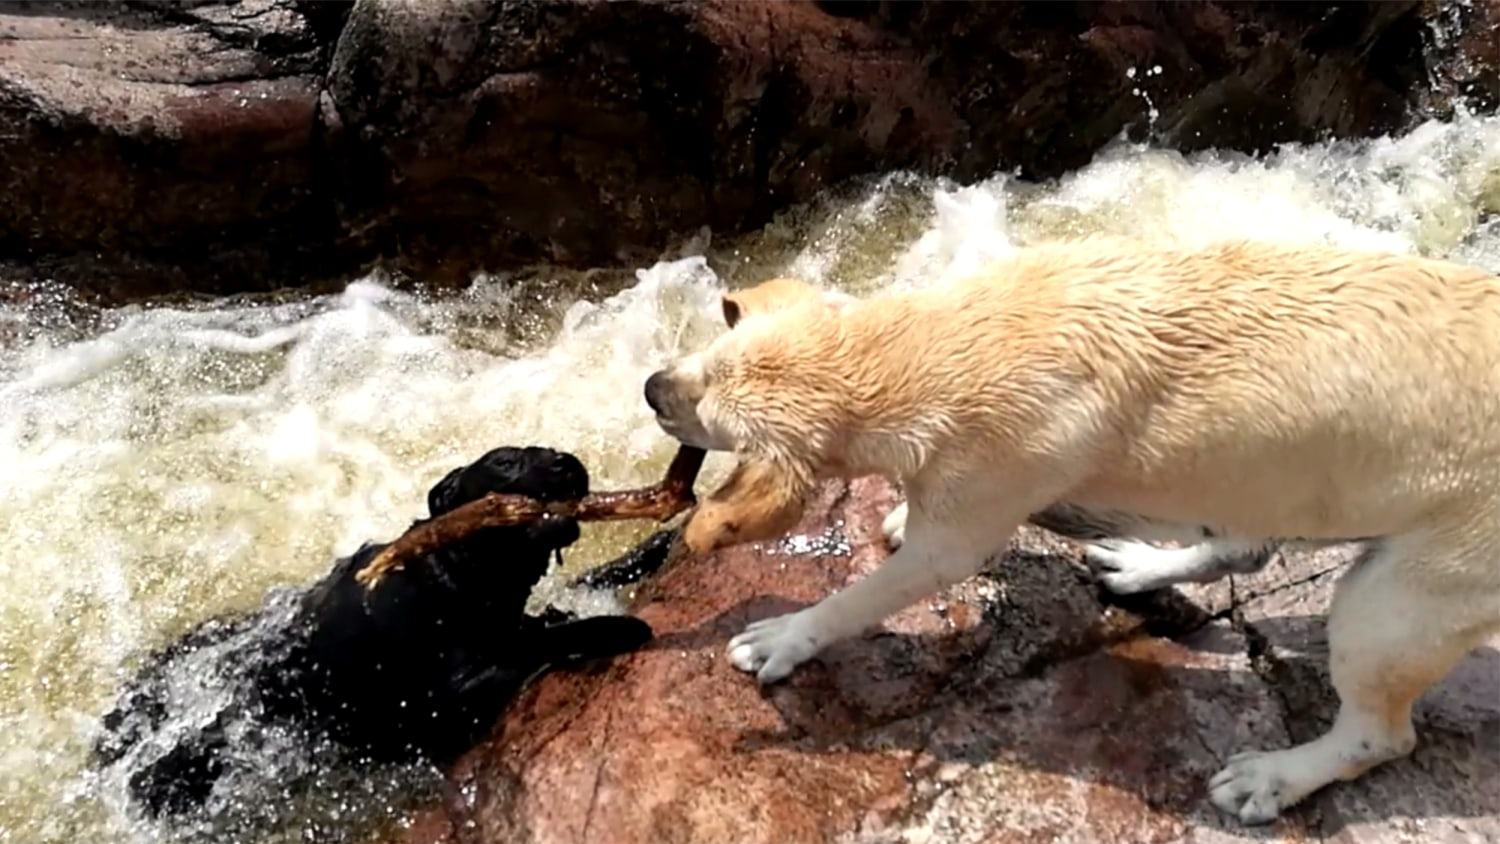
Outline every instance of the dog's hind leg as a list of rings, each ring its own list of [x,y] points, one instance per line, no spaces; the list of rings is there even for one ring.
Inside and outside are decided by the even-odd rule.
[[[1251,573],[1265,566],[1273,556],[1279,543],[1262,539],[1240,539],[1217,536],[1205,526],[1160,521],[1124,511],[1083,507],[1059,502],[1027,518],[1030,523],[1084,544],[1085,558],[1111,591],[1122,594],[1148,591],[1186,582],[1209,582],[1232,573]],[[1152,542],[1175,542],[1186,547],[1161,548]]]
[[[1026,517],[1028,523],[1076,541],[1089,542],[1129,538],[1139,540],[1195,544],[1214,536],[1213,532],[1204,526],[1166,522],[1119,510],[1089,508],[1063,502],[1058,502]],[[891,548],[898,548],[904,540],[905,526],[909,510],[907,503],[901,503],[888,514],[882,525],[883,532]]]
[[[1084,547],[1085,558],[1107,588],[1118,594],[1128,594],[1158,589],[1185,582],[1210,582],[1232,573],[1252,573],[1264,567],[1275,553],[1278,544],[1261,540],[1216,539],[1205,540],[1182,548],[1164,548],[1134,540],[1100,540],[1086,543]]]
[[[1076,541],[1086,542],[1129,538],[1149,542],[1171,542],[1186,545],[1198,543],[1215,536],[1213,531],[1202,525],[1164,521],[1117,509],[1094,508],[1059,502],[1029,516],[1027,522]]]
[[[1416,742],[1411,716],[1412,704],[1500,623],[1500,607],[1496,606],[1493,550],[1462,552],[1430,535],[1397,537],[1375,543],[1338,584],[1328,623],[1332,683],[1340,698],[1340,708],[1331,730],[1313,741],[1281,751],[1239,753],[1209,782],[1212,803],[1248,824],[1267,823],[1288,807],[1332,781],[1354,779],[1377,764],[1409,754]]]

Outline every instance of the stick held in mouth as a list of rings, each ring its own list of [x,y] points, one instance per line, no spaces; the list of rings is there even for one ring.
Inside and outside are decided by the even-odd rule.
[[[626,520],[650,518],[663,521],[692,507],[697,502],[692,488],[706,455],[705,450],[683,445],[674,457],[663,480],[654,486],[613,492],[592,493],[574,501],[546,502],[519,495],[491,494],[413,527],[376,555],[355,577],[367,590],[375,587],[388,572],[402,568],[407,563],[484,529],[534,521],[550,516],[570,517],[580,521]]]

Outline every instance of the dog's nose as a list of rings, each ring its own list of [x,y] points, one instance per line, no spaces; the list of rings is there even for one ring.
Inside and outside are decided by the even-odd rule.
[[[662,413],[663,399],[663,392],[666,387],[666,378],[663,371],[657,371],[647,378],[644,388],[645,399],[649,407],[658,415]]]

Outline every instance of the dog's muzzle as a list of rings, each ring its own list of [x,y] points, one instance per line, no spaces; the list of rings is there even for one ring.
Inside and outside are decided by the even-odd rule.
[[[665,404],[665,392],[667,388],[667,378],[663,371],[657,371],[647,378],[644,388],[644,397],[649,407],[659,416],[663,415]]]

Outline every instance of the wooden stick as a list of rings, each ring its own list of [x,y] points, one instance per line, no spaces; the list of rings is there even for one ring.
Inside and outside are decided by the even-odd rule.
[[[706,455],[704,450],[682,445],[674,457],[663,480],[655,486],[630,490],[589,494],[574,501],[544,502],[525,496],[493,493],[413,527],[377,554],[355,577],[368,590],[374,588],[388,572],[402,568],[407,563],[484,529],[536,521],[548,516],[570,517],[580,521],[624,520],[650,518],[663,521],[692,507],[696,502],[693,486]]]

